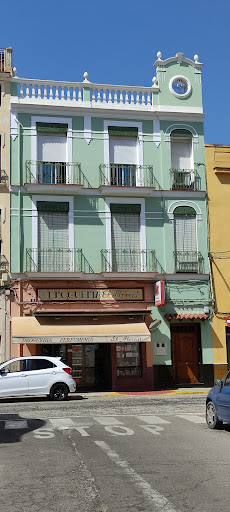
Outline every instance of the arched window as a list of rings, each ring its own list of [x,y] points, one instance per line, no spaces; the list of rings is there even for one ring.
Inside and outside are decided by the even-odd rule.
[[[181,206],[174,209],[174,232],[175,254],[175,272],[198,272],[198,263],[197,240],[197,232],[196,213],[195,209],[189,206]]]

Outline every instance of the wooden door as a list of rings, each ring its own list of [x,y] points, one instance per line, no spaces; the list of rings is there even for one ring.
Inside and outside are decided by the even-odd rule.
[[[198,343],[198,332],[197,325],[189,326],[189,325],[182,326],[171,326],[172,355],[173,373],[174,382],[179,384],[196,383],[199,381],[199,366]]]

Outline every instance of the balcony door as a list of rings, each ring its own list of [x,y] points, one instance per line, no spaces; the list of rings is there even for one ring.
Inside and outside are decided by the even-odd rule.
[[[136,272],[141,270],[143,266],[141,249],[140,246],[140,205],[115,205],[111,205],[111,235],[112,257],[112,270],[115,271]]]
[[[110,184],[113,186],[136,186],[137,182],[137,137],[121,137],[113,135],[109,137],[110,176],[109,177]]]
[[[193,208],[185,207],[179,207],[174,210],[174,230],[175,252],[175,262],[176,272],[198,272],[198,263],[197,240],[197,226],[195,210]]]
[[[73,262],[71,260],[71,252],[69,249],[69,215],[67,211],[58,211],[58,209],[62,209],[62,205],[67,203],[50,203],[53,207],[53,211],[48,211],[44,209],[40,209],[38,212],[38,259],[37,257],[38,270],[44,272],[66,272],[71,270],[73,266]]]
[[[38,133],[37,138],[37,179],[39,183],[56,184],[63,184],[68,183],[66,160],[67,146],[67,139],[66,134],[60,133]]]
[[[173,188],[189,189],[193,189],[194,185],[194,176],[192,150],[192,138],[180,137],[175,137],[172,132],[171,139],[171,166],[173,174]]]

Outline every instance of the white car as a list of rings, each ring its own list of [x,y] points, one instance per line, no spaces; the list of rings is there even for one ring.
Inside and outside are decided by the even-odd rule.
[[[30,395],[47,395],[53,400],[65,400],[69,392],[75,392],[76,388],[76,384],[72,376],[72,369],[61,361],[60,357],[38,356],[27,356],[25,357],[17,357],[0,364],[0,397],[10,396],[10,397]]]

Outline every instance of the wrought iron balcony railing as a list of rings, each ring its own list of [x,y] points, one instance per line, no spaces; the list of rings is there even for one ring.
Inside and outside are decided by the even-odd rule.
[[[142,165],[142,166],[131,164],[109,164],[107,165],[101,164],[99,170],[100,168],[100,185],[109,186],[125,187],[123,186],[132,187],[142,186],[149,187],[156,187],[155,180],[153,173],[153,166]]]
[[[7,269],[9,263],[5,256],[1,254],[0,255],[0,269]]]
[[[5,171],[5,170],[0,169],[0,184],[6,185],[8,182],[8,176]]]
[[[35,161],[26,160],[26,183],[47,184],[79,184],[77,185],[83,184],[81,169],[80,163],[51,162]]]
[[[12,68],[12,48],[11,47],[4,49],[0,49],[0,72],[11,72]]]
[[[26,250],[26,271],[33,272],[84,272],[89,273],[93,271],[83,254],[82,249],[30,249],[32,248]]]
[[[185,190],[200,190],[200,179],[196,170],[194,169],[170,169],[171,177],[171,189],[176,190],[182,189]]]
[[[203,266],[204,262],[203,258],[200,252],[188,251],[175,251],[174,253],[175,265],[175,272],[178,273],[188,272],[191,273],[202,273],[204,270]]]
[[[157,272],[157,261],[155,255],[155,251],[153,250],[122,249],[116,250],[106,250],[102,249],[101,252],[102,272]]]

